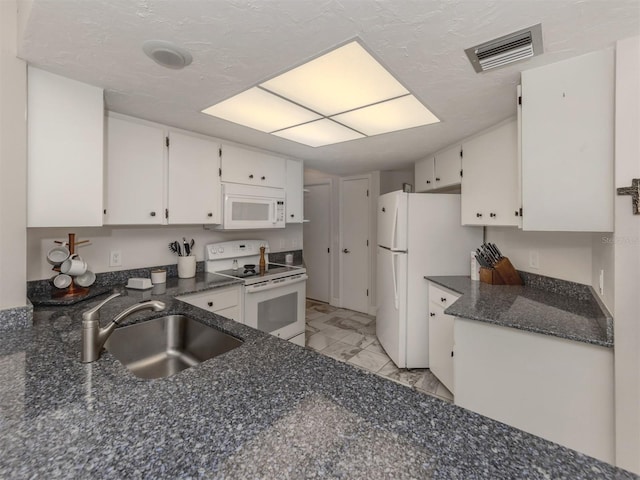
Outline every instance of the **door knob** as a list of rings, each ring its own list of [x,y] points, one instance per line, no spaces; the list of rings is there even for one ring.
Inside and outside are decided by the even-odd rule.
[[[351,253],[349,252],[351,251],[346,248],[344,248],[343,251],[343,253]]]

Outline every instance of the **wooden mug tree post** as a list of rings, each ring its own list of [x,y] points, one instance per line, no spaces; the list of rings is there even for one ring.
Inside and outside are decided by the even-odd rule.
[[[68,288],[56,290],[52,293],[52,297],[58,299],[65,299],[77,297],[85,295],[89,292],[89,288],[76,285],[73,277],[71,277],[71,283]],[[89,240],[85,240],[77,242],[75,240],[75,233],[69,233],[67,245],[71,256],[75,253],[76,246],[89,242]],[[59,266],[54,266],[52,270],[59,272],[60,268]],[[59,241],[54,242],[62,245],[66,242]]]

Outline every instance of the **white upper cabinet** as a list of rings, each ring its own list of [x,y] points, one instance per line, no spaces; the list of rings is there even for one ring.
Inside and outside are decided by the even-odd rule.
[[[414,180],[416,192],[425,192],[434,188],[435,177],[434,162],[433,156],[429,156],[415,163],[415,173]]]
[[[463,174],[461,186],[461,219],[463,225],[485,225],[518,226],[520,221],[519,211],[520,201],[518,182],[517,122],[515,118],[463,142],[463,156],[462,160]]]
[[[270,187],[285,188],[286,176],[286,162],[284,158],[279,157],[260,152],[227,145],[221,145],[221,164],[222,171],[221,180],[227,182]]]
[[[302,161],[293,160],[287,159],[286,164],[286,223],[303,223],[303,165]]]
[[[127,225],[165,224],[164,203],[165,152],[165,134],[162,128],[108,115],[106,119],[106,160],[105,171],[106,177],[105,188],[106,192],[105,201],[104,224]]]
[[[434,158],[434,165],[435,177],[434,188],[441,188],[456,185],[461,183],[461,147],[457,145],[436,154]]]
[[[457,145],[420,160],[415,163],[415,192],[423,192],[448,187],[460,184],[461,178],[461,147]]]
[[[221,220],[221,193],[219,171],[219,146],[216,142],[202,138],[171,131],[169,135],[168,182],[168,224],[219,224]]]
[[[522,225],[524,230],[555,231],[612,231],[614,191],[613,171],[614,97],[614,57],[612,49],[607,49],[522,72],[522,200],[523,212]]]
[[[102,89],[31,67],[28,70],[28,162],[27,189],[28,200],[27,227],[62,227],[101,226],[103,219],[103,150],[104,110]]]

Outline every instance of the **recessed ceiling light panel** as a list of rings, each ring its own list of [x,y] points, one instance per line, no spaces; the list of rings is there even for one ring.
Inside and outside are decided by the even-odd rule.
[[[204,113],[268,133],[322,118],[321,116],[309,110],[292,103],[257,87],[254,87],[202,111]]]
[[[410,93],[358,43],[354,41],[261,84],[264,88],[289,98],[295,102],[328,116],[344,112],[364,105],[368,105]]]
[[[202,112],[297,142],[316,147],[429,124],[440,121],[427,108],[373,58],[359,42],[353,41],[222,102],[202,110]]]
[[[173,69],[181,69],[191,64],[192,60],[192,55],[185,49],[177,45],[172,42],[160,40],[148,40],[143,43],[143,50],[146,55],[158,64],[165,67]]]
[[[311,146],[316,147],[333,144],[365,137],[363,135],[328,119],[319,120],[273,133],[274,135]]]
[[[369,136],[376,135],[440,122],[437,117],[412,95],[394,99],[331,117],[337,121]]]

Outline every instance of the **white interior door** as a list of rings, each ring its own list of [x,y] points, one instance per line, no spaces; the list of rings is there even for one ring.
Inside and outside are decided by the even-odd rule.
[[[615,329],[615,375],[616,465],[640,474],[640,412],[640,325],[638,321],[640,281],[640,216],[632,213],[632,196],[622,195],[615,198],[615,241],[610,248],[614,248],[614,278],[615,292],[614,307]],[[618,42],[616,55],[616,123],[615,146],[616,156],[615,165],[616,187],[630,187],[633,179],[640,179],[640,142],[638,138],[640,123],[640,36]],[[610,296],[605,281],[605,296]]]
[[[368,244],[369,222],[369,199],[368,195],[369,183],[368,177],[341,178],[341,214],[340,237],[341,306],[351,310],[368,313],[369,270],[369,248]]]
[[[331,183],[305,186],[304,218],[310,221],[303,224],[303,248],[306,267],[309,278],[307,282],[307,297],[316,300],[329,303],[330,299],[330,275],[331,257],[330,253],[331,237],[331,213],[332,209],[331,188]]]

